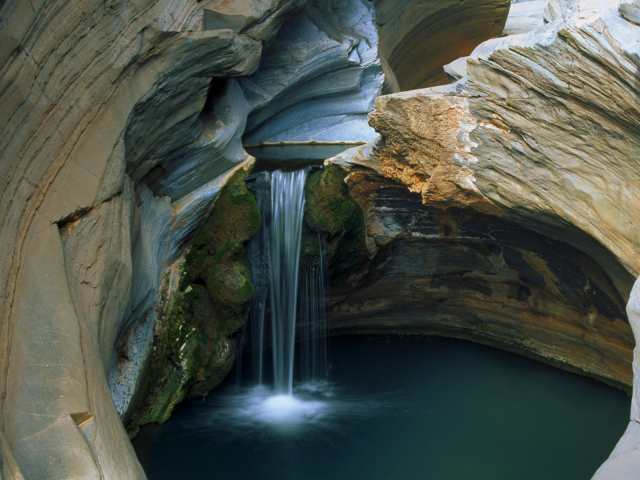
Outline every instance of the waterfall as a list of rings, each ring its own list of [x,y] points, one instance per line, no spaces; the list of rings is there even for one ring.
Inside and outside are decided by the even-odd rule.
[[[292,394],[293,388],[294,357],[297,326],[299,322],[301,371],[303,380],[319,381],[327,376],[328,352],[326,329],[326,315],[324,303],[325,275],[324,259],[325,253],[324,240],[319,238],[320,252],[318,264],[309,266],[300,272],[300,254],[304,207],[304,190],[308,169],[302,169],[294,172],[277,171],[272,173],[264,172],[258,174],[249,186],[256,199],[262,218],[261,228],[248,244],[248,249],[254,292],[250,306],[250,332],[253,360],[254,383],[262,384],[265,341],[265,312],[271,309],[271,332],[274,388],[277,393]]]
[[[300,313],[300,327],[302,335],[301,344],[301,370],[303,380],[307,381],[318,382],[325,379],[328,375],[328,337],[326,328],[325,289],[325,267],[326,243],[322,237],[318,234],[319,252],[319,259],[317,264],[309,266],[301,276]]]
[[[304,187],[307,174],[306,168],[295,172],[276,171],[272,174],[271,189],[271,221],[269,232],[268,252],[271,294],[271,309],[274,376],[274,387],[277,392],[292,394],[294,356],[299,265],[304,204]]]

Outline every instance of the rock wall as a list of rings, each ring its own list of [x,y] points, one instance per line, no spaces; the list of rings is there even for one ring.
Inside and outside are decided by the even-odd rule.
[[[245,160],[238,132],[243,123],[241,105],[230,98],[239,93],[234,80],[216,82],[218,93],[210,80],[252,74],[258,66],[262,48],[272,40],[281,24],[303,6],[303,1],[233,2],[59,1],[35,3],[11,0],[0,5],[0,102],[3,106],[0,134],[1,217],[0,292],[2,359],[2,399],[0,453],[5,478],[144,478],[110,395],[107,382],[118,340],[132,337],[129,362],[143,364],[161,272],[179,252],[209,208],[222,180],[218,175]],[[229,113],[224,101],[236,108]]]
[[[633,224],[639,208],[635,163],[640,137],[638,103],[638,2],[551,1],[544,12],[545,24],[532,32],[487,41],[474,50],[461,67],[457,84],[379,97],[369,121],[382,135],[382,141],[336,157],[333,161],[350,167],[354,191],[358,191],[357,174],[378,186],[387,178],[389,189],[406,188],[392,221],[373,220],[369,227],[369,235],[386,237],[409,231],[410,235],[392,242],[388,258],[380,263],[381,270],[396,279],[381,276],[336,299],[334,309],[343,315],[341,327],[395,328],[380,317],[380,324],[358,319],[360,312],[411,307],[411,298],[430,301],[432,306],[422,323],[433,330],[438,311],[445,311],[451,289],[466,308],[474,308],[474,319],[453,317],[446,334],[474,327],[486,330],[478,336],[512,336],[513,343],[531,344],[531,337],[521,329],[548,330],[551,350],[541,355],[564,360],[602,375],[629,383],[633,359],[634,391],[630,426],[608,462],[604,464],[594,478],[635,478],[640,464],[638,449],[638,359],[630,354],[638,332],[637,286],[631,287],[640,270],[638,236]],[[540,295],[526,311],[539,313],[531,322],[522,311],[516,325],[505,323],[495,310],[488,313],[492,297],[511,283],[507,277],[528,288],[498,300],[497,312]],[[595,330],[606,331],[602,345],[589,341],[590,354],[574,346],[561,353],[557,348],[570,339],[573,327],[588,339]],[[564,314],[578,305],[565,288],[579,278],[587,279],[580,291],[591,313],[584,311],[572,320]],[[615,306],[617,320],[606,320],[591,294],[605,285]],[[495,231],[498,225],[510,226],[487,240],[471,233],[469,219],[485,219],[482,231]],[[377,199],[364,182],[361,199],[376,220]],[[555,263],[570,275],[552,275],[565,286],[554,293],[549,274]],[[541,275],[547,294],[531,287],[529,266]],[[547,323],[543,305],[552,298],[566,306],[549,307],[558,322]],[[406,207],[407,190],[419,198],[421,217]],[[517,235],[519,256],[507,256],[509,230]],[[390,296],[388,282],[396,282],[402,295]],[[487,241],[500,243],[499,251],[479,247]],[[405,249],[414,261],[402,263],[398,250]],[[627,302],[627,325],[620,313],[621,302]],[[379,305],[363,300],[367,295],[382,299]],[[479,282],[507,275],[499,284]],[[600,348],[617,344],[605,355]],[[452,251],[458,252],[454,259],[443,259]],[[419,275],[414,274],[416,264],[424,271]],[[569,360],[575,353],[585,360]],[[411,272],[407,280],[397,273]],[[575,266],[563,263],[558,254]],[[468,258],[461,267],[459,258]],[[482,308],[474,299],[482,299]]]
[[[600,264],[600,258],[612,255],[603,249],[595,260],[570,244],[541,235],[517,224],[508,218],[475,212],[455,207],[443,209],[423,204],[420,195],[368,169],[351,165],[347,181],[351,194],[364,207],[368,237],[373,240],[375,256],[351,272],[347,285],[334,285],[330,290],[330,320],[333,333],[427,333],[464,338],[521,353],[582,374],[590,374],[630,392],[633,375],[630,361],[635,343],[625,311],[626,298],[618,292],[611,277]],[[625,275],[625,284],[630,288],[633,282],[631,275]]]
[[[403,91],[449,83],[441,67],[461,57],[469,55],[476,46],[487,39],[500,36],[506,22],[511,0],[464,0],[458,1],[424,0],[373,0],[379,32],[380,55],[397,81],[399,89]]]
[[[444,82],[441,66],[460,56],[472,54],[455,69],[460,80],[454,87],[381,97],[369,122],[385,137],[384,143],[363,148],[345,162],[365,164],[354,168],[347,185],[371,219],[364,266],[334,293],[336,324],[344,330],[374,328],[359,321],[358,312],[376,312],[363,298],[385,288],[378,311],[393,306],[411,316],[414,302],[425,301],[435,306],[428,327],[513,345],[523,351],[562,360],[573,355],[573,365],[618,382],[629,382],[630,330],[620,309],[640,268],[634,220],[637,195],[634,161],[638,148],[638,2],[552,0],[543,14],[548,24],[531,33],[489,41],[471,53],[478,42],[501,34],[509,6],[508,0],[446,2],[374,1],[377,37],[370,3],[292,0],[122,1],[62,0],[42,1],[6,0],[0,6],[0,241],[0,370],[0,459],[3,477],[11,479],[99,478],[112,479],[145,478],[120,421],[139,394],[157,315],[165,314],[157,301],[159,289],[176,287],[175,272],[169,268],[188,245],[226,180],[252,161],[241,148],[243,130],[248,142],[363,141],[374,137],[362,120],[376,94]],[[634,396],[633,423],[611,461],[635,462],[628,446],[636,434],[637,401]],[[632,330],[638,326],[638,309],[632,299],[627,308]],[[480,311],[474,318],[452,315],[470,307]],[[513,239],[524,235],[541,240],[524,246]],[[286,69],[286,85],[277,85],[278,68]],[[547,348],[556,337],[565,340],[554,351]],[[459,256],[474,268],[461,271]],[[481,232],[490,224],[495,240]],[[503,315],[494,314],[498,304],[506,306]],[[392,214],[380,214],[383,200]],[[576,344],[582,333],[590,345]],[[406,257],[422,259],[407,265]]]
[[[367,0],[311,0],[304,11],[283,26],[275,40],[263,53],[259,69],[255,75],[240,80],[250,111],[244,138],[247,145],[288,142],[353,143],[372,141],[378,134],[366,123],[366,117],[383,86],[384,76],[378,53],[378,36],[374,22],[375,12]]]

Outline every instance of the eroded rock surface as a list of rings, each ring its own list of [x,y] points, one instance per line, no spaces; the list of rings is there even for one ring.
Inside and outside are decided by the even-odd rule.
[[[469,252],[453,226],[466,230],[469,218],[486,218],[486,225],[509,225],[520,237],[522,257],[536,272],[546,255],[539,246],[548,242],[556,256],[563,251],[558,241],[576,250],[564,257],[580,267],[566,280],[589,279],[581,291],[590,306],[596,306],[588,290],[605,279],[616,302],[619,321],[609,322],[599,315],[582,311],[573,323],[567,316],[564,321],[585,332],[603,327],[609,339],[585,356],[583,365],[592,370],[610,370],[604,376],[613,378],[617,369],[627,384],[631,377],[632,348],[638,336],[637,285],[631,293],[632,280],[640,273],[639,242],[634,220],[639,210],[635,160],[638,156],[638,68],[639,28],[636,21],[634,1],[551,1],[543,13],[546,24],[529,33],[486,41],[470,55],[456,85],[379,97],[369,121],[383,136],[381,142],[335,158],[340,164],[351,165],[355,176],[360,164],[415,193],[428,213],[454,222],[448,226],[461,255]],[[635,388],[630,426],[618,447],[594,478],[634,478],[640,464],[640,456],[631,445],[637,443],[637,388]],[[419,259],[428,281],[408,281],[404,291],[409,298],[417,288],[428,299],[444,287],[433,285],[435,267],[443,257],[442,246],[421,251],[416,245],[439,242],[432,231],[423,238],[415,233],[401,243]],[[402,296],[370,306],[361,301],[354,310],[347,308],[355,293],[339,301],[346,302],[344,327],[366,307],[384,309],[396,302],[407,302]],[[467,306],[475,295],[490,298],[500,289],[476,283],[455,287],[465,289]],[[536,321],[518,312],[520,328],[528,324],[539,332],[545,317],[539,309],[546,301],[539,301],[527,310],[542,314]],[[504,257],[509,248],[501,234],[491,239],[502,244],[500,274],[515,267],[515,257]],[[555,349],[565,341],[572,343],[566,329],[552,322],[543,327],[560,334],[551,344]],[[376,234],[406,231],[404,225],[374,221]],[[400,246],[394,241],[386,268],[410,268],[392,260]],[[566,358],[585,354],[584,349],[571,347],[558,356]],[[496,267],[491,255],[477,257],[488,263],[485,273]],[[527,284],[527,291],[513,305],[537,295]],[[620,314],[620,304],[627,301],[628,326]],[[569,310],[558,306],[551,309],[558,318]],[[546,238],[522,249],[536,234]],[[632,361],[636,384],[639,370],[637,357]],[[542,262],[550,267],[561,259],[548,257]],[[458,273],[458,284],[465,277],[476,267]],[[517,266],[519,281],[526,281],[527,274]],[[620,345],[603,356],[599,349]],[[610,369],[612,353],[620,368]],[[443,305],[434,304],[428,318]],[[511,300],[500,301],[508,310]],[[382,286],[378,296],[391,290]],[[617,323],[621,328],[616,331],[608,330]],[[523,333],[502,329],[518,336]],[[454,328],[464,327],[454,321]]]
[[[452,87],[380,98],[370,123],[384,135],[384,142],[368,145],[340,159],[352,170],[347,182],[351,196],[362,205],[369,227],[364,239],[368,251],[360,269],[332,293],[336,326],[344,331],[410,328],[463,336],[563,362],[616,382],[630,383],[631,330],[640,326],[635,289],[628,306],[629,328],[621,308],[640,269],[636,228],[638,134],[638,1],[552,0],[542,14],[548,23],[527,34],[492,40],[471,52],[480,40],[501,35],[510,1],[416,2],[409,0],[375,0],[375,19],[380,29],[379,54],[371,6],[362,1],[324,2],[297,0],[125,1],[121,2],[7,0],[0,5],[0,240],[1,369],[0,455],[3,477],[12,479],[99,478],[112,479],[145,478],[120,421],[138,397],[158,318],[166,321],[163,333],[190,343],[179,327],[189,324],[157,301],[159,292],[168,298],[179,289],[179,271],[173,268],[228,178],[251,162],[240,146],[243,128],[249,142],[368,141],[376,136],[363,120],[376,94],[445,82],[442,66],[466,54],[470,58],[451,72],[461,81]],[[638,396],[634,397],[631,427],[600,474],[602,479],[634,467]],[[169,377],[180,384],[155,418],[160,419],[184,393],[183,373],[199,375],[188,367]],[[217,350],[222,370],[228,366],[232,347]],[[415,305],[430,305],[427,316]],[[225,323],[222,339],[234,329]],[[218,339],[217,329],[202,334]]]
[[[1,220],[0,295],[3,382],[0,449],[5,477],[44,479],[65,478],[144,478],[110,395],[107,381],[112,363],[117,366],[116,342],[133,337],[126,361],[144,363],[161,272],[175,259],[207,212],[220,186],[220,174],[247,158],[239,153],[239,130],[243,114],[220,107],[236,91],[232,80],[218,102],[202,114],[213,79],[250,75],[258,66],[263,45],[272,40],[282,22],[302,7],[303,1],[161,2],[129,1],[109,4],[87,1],[36,3],[12,0],[0,6],[0,102],[3,106],[0,133]],[[120,413],[125,411],[134,388],[124,387]],[[221,17],[232,28],[219,29]],[[220,159],[221,166],[204,165]]]
[[[376,245],[377,255],[357,271],[351,284],[330,289],[331,298],[330,321],[334,333],[377,332],[409,332],[445,335],[470,339],[545,360],[555,365],[596,376],[628,390],[632,382],[631,360],[634,344],[633,335],[625,313],[626,300],[617,290],[610,276],[599,263],[569,244],[546,237],[521,226],[506,217],[480,213],[457,207],[445,209],[423,204],[421,196],[367,169],[353,166],[347,180],[351,194],[364,208],[368,235]],[[624,279],[630,287],[634,277],[627,275]],[[601,248],[602,256],[611,255]]]
[[[508,36],[508,35],[521,34],[536,30],[544,24],[544,12],[548,4],[548,0],[536,0],[532,1],[523,1],[512,3],[507,20],[503,30],[503,35]]]
[[[443,66],[463,56],[469,55],[476,46],[487,39],[501,35],[509,12],[510,0],[483,0],[439,1],[403,0],[373,0],[376,13],[376,22],[379,28],[379,38],[380,54],[383,60],[389,67],[402,91],[448,83],[447,77],[443,71]]]
[[[374,22],[375,12],[370,4],[361,0],[332,1],[314,0],[309,2],[304,11],[284,25],[273,43],[265,49],[257,74],[240,80],[246,98],[249,104],[250,112],[244,137],[245,144],[316,142],[327,143],[343,142],[350,143],[372,141],[378,134],[366,123],[366,117],[383,86],[384,76],[378,53],[378,36]]]
[[[253,292],[244,243],[259,230],[260,215],[254,198],[247,190],[243,180],[250,169],[249,164],[246,168],[237,170],[220,193],[207,220],[198,232],[188,253],[169,269],[170,274],[165,276],[160,295],[161,302],[156,309],[156,319],[153,325],[153,342],[150,346],[149,365],[131,414],[127,416],[127,430],[134,435],[139,426],[151,422],[163,422],[168,419],[176,405],[189,396],[204,396],[227,375],[235,359],[235,341],[230,338],[244,323],[244,309]]]

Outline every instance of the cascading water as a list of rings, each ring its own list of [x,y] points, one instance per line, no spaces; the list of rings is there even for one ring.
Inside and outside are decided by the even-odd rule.
[[[252,348],[254,380],[260,386],[264,381],[265,321],[265,312],[271,310],[271,333],[274,389],[277,394],[293,395],[294,355],[296,347],[296,333],[299,334],[299,352],[301,378],[303,382],[325,380],[328,366],[326,319],[324,303],[325,272],[324,265],[324,240],[319,238],[320,249],[318,264],[308,265],[300,273],[300,257],[304,204],[304,189],[308,168],[293,172],[276,171],[272,173],[264,172],[257,175],[251,183],[250,188],[255,197],[262,216],[262,227],[249,243],[248,248],[254,291],[250,307],[250,332]]]
[[[301,376],[303,380],[312,382],[316,384],[328,378],[329,354],[325,302],[325,265],[326,245],[324,240],[319,234],[318,238],[319,250],[319,258],[316,264],[308,266],[301,275],[300,298],[300,304],[301,356]]]
[[[271,309],[273,352],[274,384],[275,392],[293,394],[293,371],[296,327],[296,315],[300,253],[303,215],[304,211],[304,186],[308,170],[303,169],[293,172],[276,171],[271,176],[271,222],[269,226],[268,251],[271,294]]]
[[[259,385],[263,385],[264,333],[264,324],[267,296],[269,289],[269,267],[267,255],[268,231],[267,225],[271,223],[271,188],[270,175],[266,172],[257,176],[250,187],[256,199],[257,204],[262,217],[262,223],[256,235],[248,242],[247,251],[250,260],[251,276],[254,290],[249,309],[253,366],[253,381]]]

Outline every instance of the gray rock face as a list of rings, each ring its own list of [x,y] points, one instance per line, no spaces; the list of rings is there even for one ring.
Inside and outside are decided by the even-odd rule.
[[[169,196],[175,202],[243,161],[245,154],[241,139],[245,126],[248,112],[248,106],[236,79],[213,82],[210,88],[208,102],[189,132],[197,135],[194,141],[166,155],[158,156],[163,160],[144,178],[156,196]]]
[[[244,140],[246,145],[289,142],[365,142],[373,140],[377,135],[366,122],[366,116],[382,89],[384,77],[377,49],[378,42],[373,9],[367,2],[360,0],[333,0],[329,2],[314,0],[309,3],[304,11],[284,25],[273,43],[264,51],[257,74],[239,80],[250,108]]]
[[[454,0],[438,1],[406,0],[373,0],[376,13],[376,22],[379,27],[379,44],[381,57],[388,65],[399,85],[399,89],[403,91],[448,83],[449,79],[443,71],[442,67],[463,56],[469,55],[478,44],[490,38],[500,36],[509,12],[510,0]]]
[[[503,30],[503,35],[523,34],[536,29],[544,25],[544,12],[549,0],[536,0],[534,1],[519,2],[511,5],[507,21]]]
[[[414,0],[375,0],[378,42],[371,5],[363,1],[246,0],[97,2],[93,0],[5,0],[0,8],[0,239],[0,399],[0,455],[3,477],[14,479],[99,478],[120,480],[145,478],[119,419],[131,408],[148,351],[159,286],[169,266],[178,257],[231,173],[251,161],[240,148],[243,128],[246,143],[369,141],[376,135],[363,121],[377,93],[440,82],[442,65],[470,52],[479,41],[501,34],[509,0],[433,2],[423,9]],[[470,55],[457,87],[386,97],[378,102],[372,121],[388,142],[365,146],[352,164],[366,164],[381,176],[406,185],[431,210],[454,206],[498,217],[507,211],[514,224],[559,240],[577,231],[573,246],[592,259],[605,247],[614,257],[599,264],[614,284],[609,298],[628,296],[628,276],[640,274],[638,235],[633,226],[637,215],[638,99],[638,1],[551,1],[543,14],[549,25],[527,34],[489,42]],[[629,432],[600,475],[634,467],[638,395]],[[499,255],[489,261],[467,249],[482,275],[494,272]],[[632,329],[640,326],[637,285],[627,308]],[[409,229],[401,217],[380,222],[380,239],[396,228]],[[402,256],[388,257],[387,270],[395,279],[403,268]],[[628,354],[629,345],[621,341],[610,366]],[[423,252],[420,246],[399,242],[397,247]],[[547,305],[571,304],[570,293],[560,302]],[[472,281],[467,291],[483,294]],[[515,254],[510,263],[526,268]],[[512,268],[513,281],[524,268]]]
[[[329,160],[352,170],[346,181],[365,213],[366,230],[377,254],[351,275],[349,284],[329,287],[330,321],[333,332],[404,332],[431,333],[470,339],[540,358],[553,364],[574,368],[627,387],[632,383],[631,359],[634,343],[633,335],[625,314],[625,300],[601,265],[615,262],[610,252],[590,239],[600,255],[592,258],[563,241],[558,241],[524,228],[508,216],[489,215],[454,207],[444,210],[435,205],[424,205],[421,195],[376,173],[375,154],[365,147]],[[617,280],[630,289],[634,279],[627,273]],[[585,235],[575,228],[568,239]]]
[[[637,0],[624,0],[620,2],[619,12],[628,20],[636,24],[640,24],[640,2]]]
[[[130,361],[142,363],[161,271],[181,249],[210,206],[227,169],[244,161],[238,140],[245,114],[224,105],[242,109],[234,80],[202,116],[212,77],[223,78],[253,74],[259,62],[263,42],[270,42],[285,19],[302,8],[303,0],[280,1],[180,2],[121,2],[108,5],[89,1],[32,2],[9,0],[0,9],[0,102],[4,107],[0,123],[0,282],[2,393],[0,451],[4,477],[37,479],[74,478],[136,479],[145,477],[128,440],[108,387],[111,365],[117,370],[122,356],[115,353],[117,344],[136,350]],[[125,380],[117,405],[124,412],[133,390]],[[220,29],[219,18],[229,18],[231,29]],[[170,197],[156,197],[144,184]],[[207,165],[210,153],[218,165]],[[137,342],[121,342],[128,336]]]
[[[175,275],[169,268],[184,250],[194,231],[205,219],[212,203],[228,179],[240,168],[244,168],[254,160],[247,155],[243,162],[172,204],[169,197],[155,197],[144,184],[140,185],[138,195],[141,205],[134,207],[132,237],[133,274],[129,304],[122,318],[118,347],[110,360],[109,385],[111,395],[120,418],[126,418],[130,413],[137,395],[143,386],[141,381],[150,351],[158,307],[158,296],[165,277]],[[177,287],[177,282],[171,282],[173,288]],[[173,290],[168,290],[165,295],[170,295]]]

